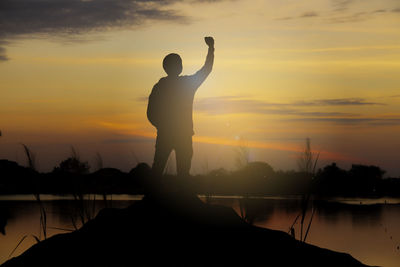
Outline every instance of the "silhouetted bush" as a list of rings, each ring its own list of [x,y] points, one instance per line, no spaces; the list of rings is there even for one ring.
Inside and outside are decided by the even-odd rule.
[[[61,162],[58,167],[54,168],[53,172],[62,172],[74,174],[87,174],[89,171],[90,167],[88,163],[89,162],[83,162],[78,159],[79,158],[73,157],[69,157],[69,158]]]

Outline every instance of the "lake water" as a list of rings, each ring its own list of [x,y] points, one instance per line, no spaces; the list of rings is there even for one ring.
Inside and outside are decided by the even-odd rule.
[[[314,205],[315,212],[306,241],[318,246],[350,254],[365,264],[392,267],[400,266],[400,198],[371,199],[339,198],[323,202],[319,202]],[[7,260],[13,251],[12,257],[20,254],[36,242],[35,237],[43,238],[40,221],[40,209],[38,204],[32,196],[0,196],[0,213],[8,213],[8,220],[5,228],[6,235],[0,234],[0,264]],[[280,230],[287,232],[300,212],[300,199],[296,197],[271,197],[259,199],[243,199],[235,197],[215,197],[208,199],[202,197],[203,201],[232,207],[240,215],[246,211],[253,216],[253,223],[257,226]],[[47,219],[46,233],[48,237],[58,233],[64,233],[81,226],[81,209],[77,208],[77,202],[71,197],[65,197],[46,195],[41,196]],[[105,205],[119,208],[126,207],[138,200],[143,196],[113,195],[105,203],[101,196],[90,196],[91,200],[78,203],[85,205],[86,212],[84,216],[92,217]],[[299,218],[294,227],[296,238],[299,238],[300,230],[300,222]],[[305,222],[304,231],[305,233],[312,212],[310,207]],[[14,252],[15,247],[23,240]]]

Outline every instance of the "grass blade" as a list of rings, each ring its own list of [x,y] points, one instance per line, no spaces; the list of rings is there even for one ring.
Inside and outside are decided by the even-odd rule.
[[[17,245],[12,251],[9,255],[8,258],[9,259],[20,245],[25,239],[27,236],[28,235],[26,235],[22,237],[20,241],[19,241]]]
[[[78,230],[78,228],[76,224],[75,220],[71,214],[71,221],[73,226],[75,230]]]
[[[312,214],[307,228],[304,238],[303,242],[305,242],[309,232],[311,225],[314,215],[315,211],[315,207],[312,212]]]
[[[40,238],[35,235],[32,235],[34,239],[35,239],[37,243],[40,243],[41,242]]]
[[[50,226],[47,228],[51,229],[60,230],[68,232],[72,232],[75,230],[71,229],[56,227],[52,227]]]
[[[300,214],[298,214],[295,219],[290,228],[289,229],[288,233],[292,231],[290,230],[293,229],[295,224],[296,224],[297,221],[300,216]]]

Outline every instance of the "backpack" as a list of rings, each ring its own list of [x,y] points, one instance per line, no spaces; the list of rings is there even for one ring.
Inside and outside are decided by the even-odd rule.
[[[162,103],[162,97],[161,95],[159,83],[156,83],[153,87],[151,94],[149,96],[148,100],[147,113],[147,117],[150,122],[154,127],[158,128],[160,125],[160,121],[162,121],[162,113],[161,109]]]

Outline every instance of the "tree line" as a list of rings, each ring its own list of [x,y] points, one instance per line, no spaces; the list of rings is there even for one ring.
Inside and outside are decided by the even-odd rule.
[[[203,194],[263,195],[280,194],[299,194],[310,193],[323,196],[396,196],[400,196],[400,178],[383,178],[385,171],[377,166],[354,164],[347,170],[340,168],[335,162],[312,173],[304,171],[289,171],[275,170],[266,162],[248,162],[238,169],[233,171],[226,170],[222,168],[210,171],[204,174],[193,176],[183,181],[172,175],[166,175],[160,180],[160,184],[165,183],[182,183],[186,186],[190,186],[190,190]],[[83,193],[116,194],[122,193],[129,194],[145,194],[146,186],[151,176],[151,168],[145,163],[140,163],[128,172],[123,172],[114,168],[102,168],[94,172],[89,172],[90,168],[89,164],[76,157],[70,157],[63,161],[50,172],[41,173],[29,167],[23,167],[14,162],[6,160],[0,160],[0,194],[33,193],[51,193],[56,194]]]

